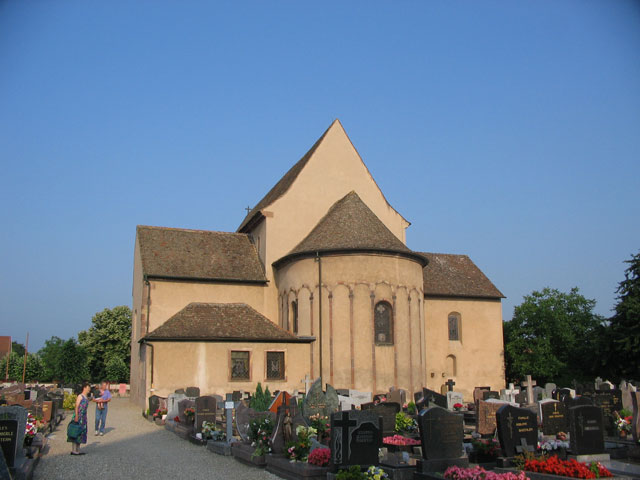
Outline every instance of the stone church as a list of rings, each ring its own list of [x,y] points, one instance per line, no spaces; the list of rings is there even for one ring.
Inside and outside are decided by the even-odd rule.
[[[304,391],[306,375],[340,388],[380,393],[396,386],[412,393],[426,387],[438,391],[450,377],[468,400],[475,386],[504,387],[501,293],[467,256],[413,251],[406,246],[406,230],[411,223],[390,205],[337,119],[308,151],[245,216],[235,233],[161,227],[137,226],[134,254],[131,386],[132,400],[143,406],[150,395],[166,396],[179,388],[198,386],[203,394],[222,394],[236,390],[253,391],[258,381],[273,390]]]

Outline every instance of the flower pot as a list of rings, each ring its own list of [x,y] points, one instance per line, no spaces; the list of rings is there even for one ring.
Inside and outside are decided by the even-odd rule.
[[[627,432],[625,430],[621,430],[620,432],[619,430],[619,438],[622,439],[626,439],[627,437]]]

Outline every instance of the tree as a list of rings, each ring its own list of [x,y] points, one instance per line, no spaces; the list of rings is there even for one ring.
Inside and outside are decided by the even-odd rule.
[[[610,320],[608,340],[607,367],[614,376],[629,378],[637,375],[640,370],[640,253],[633,255],[631,259],[624,262],[630,265],[625,271],[625,279],[619,283],[616,293],[618,302],[615,308],[615,314]]]
[[[87,354],[84,348],[76,342],[75,338],[71,338],[62,345],[59,365],[61,376],[61,380],[66,383],[78,383],[89,379],[89,372],[87,362]]]
[[[106,380],[116,383],[123,382],[128,382],[130,372],[129,368],[125,363],[123,359],[119,357],[111,357],[107,362],[105,367],[106,369]]]
[[[604,318],[592,312],[596,302],[586,298],[580,294],[578,288],[574,288],[568,293],[561,292],[556,289],[544,288],[541,292],[535,291],[530,295],[525,296],[522,304],[515,307],[513,319],[504,325],[505,352],[507,377],[511,380],[521,379],[529,373],[540,383],[553,380],[567,384],[573,379],[584,380],[593,376],[595,365],[594,353],[598,348],[598,335],[603,328]]]
[[[62,353],[62,350],[65,340],[53,335],[50,339],[45,341],[45,344],[38,353],[42,362],[43,368],[43,381],[61,380],[64,375],[60,365]]]
[[[20,356],[23,357],[25,352],[25,346],[22,344],[12,340],[12,344],[11,351],[14,352]]]
[[[13,351],[10,356],[5,356],[0,363],[0,375],[3,380],[5,378],[7,361],[9,361],[9,380],[21,382],[23,377],[24,357],[24,353],[21,355]],[[39,357],[34,354],[28,354],[27,357],[25,375],[25,381],[41,381],[41,377],[43,376],[43,368]]]
[[[78,336],[79,343],[85,348],[88,356],[88,364],[91,377],[98,382],[107,376],[106,363],[113,358],[120,358],[129,369],[130,361],[131,321],[131,310],[126,306],[118,306],[112,309],[105,309],[101,312],[96,313],[92,318],[92,326],[86,331],[80,332]]]

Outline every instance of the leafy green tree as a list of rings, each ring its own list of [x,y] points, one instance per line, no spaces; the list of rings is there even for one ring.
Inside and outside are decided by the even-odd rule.
[[[21,355],[13,351],[10,356],[5,356],[0,363],[0,377],[4,380],[6,373],[6,369],[7,361],[9,361],[9,380],[21,382],[23,377],[24,357],[24,353]],[[35,354],[27,354],[26,368],[25,373],[25,381],[42,381],[43,375],[43,368],[40,358]]]
[[[106,363],[113,358],[120,358],[129,369],[130,361],[131,321],[131,309],[126,306],[118,306],[112,309],[106,309],[95,314],[92,319],[92,325],[87,331],[83,331],[78,334],[79,343],[85,348],[88,356],[88,364],[91,377],[98,382],[107,376]]]
[[[62,354],[62,350],[65,340],[62,339],[56,336],[52,336],[51,338],[45,341],[45,345],[39,350],[38,354],[42,362],[43,368],[43,381],[50,381],[61,380],[64,376],[60,365]]]
[[[77,343],[73,337],[62,344],[59,366],[61,375],[61,380],[66,383],[78,383],[87,380],[89,376],[87,357],[87,353],[83,347]]]
[[[116,383],[121,382],[128,382],[129,378],[130,369],[125,363],[123,359],[119,357],[112,357],[107,361],[106,366],[106,377],[105,377],[108,381]]]
[[[573,379],[584,380],[593,376],[594,370],[594,353],[598,348],[598,335],[603,327],[604,319],[593,312],[596,302],[581,295],[577,287],[566,294],[556,289],[544,288],[541,292],[535,291],[524,297],[523,303],[515,307],[513,319],[504,325],[505,354],[507,378],[511,380],[521,379],[530,374],[541,383],[553,380],[567,384]]]
[[[23,357],[25,352],[25,346],[22,344],[12,340],[12,344],[11,351],[16,353],[17,354],[21,357]]]
[[[618,302],[615,308],[615,314],[610,320],[610,325],[608,331],[608,351],[606,356],[608,371],[615,377],[631,378],[638,375],[640,371],[640,253],[632,256],[630,260],[624,262],[630,265],[625,271],[625,279],[619,283],[617,291],[618,295]]]
[[[268,385],[264,391],[263,390],[260,382],[258,382],[255,393],[250,401],[250,407],[259,412],[266,411],[269,407],[272,400]]]

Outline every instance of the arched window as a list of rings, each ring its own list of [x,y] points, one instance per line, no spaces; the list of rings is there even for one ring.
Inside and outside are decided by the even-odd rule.
[[[394,341],[393,338],[393,313],[391,305],[387,302],[382,301],[376,304],[374,311],[375,337],[375,345],[392,345]]]
[[[455,377],[457,374],[457,361],[455,356],[454,355],[450,355],[446,357],[446,373],[448,377]]]
[[[292,319],[291,324],[293,327],[293,333],[296,334],[298,333],[298,304],[297,300],[295,300],[291,302],[291,307],[290,311]]]
[[[450,313],[448,317],[448,335],[450,341],[460,341],[460,325],[461,321],[459,313]]]

